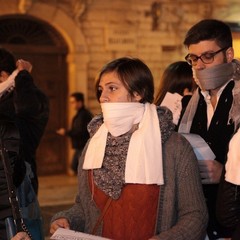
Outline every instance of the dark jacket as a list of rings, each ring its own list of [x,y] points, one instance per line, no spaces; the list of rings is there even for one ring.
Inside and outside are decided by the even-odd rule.
[[[231,233],[232,240],[239,240],[240,238],[240,186],[225,181],[225,172],[224,172],[220,182],[218,194],[216,213],[217,213],[217,217],[221,225],[230,229]]]
[[[90,122],[92,118],[92,114],[84,107],[82,107],[82,108],[78,110],[77,114],[73,117],[71,129],[66,132],[66,135],[70,137],[71,138],[72,146],[73,149],[77,149],[79,150],[83,149],[86,143],[89,138],[89,134],[87,128],[88,123]]]
[[[15,110],[16,116],[16,124],[19,130],[20,136],[20,155],[22,159],[23,159],[31,165],[34,176],[34,189],[37,193],[38,187],[37,175],[36,156],[36,151],[39,144],[47,123],[49,115],[49,101],[47,96],[34,84],[33,79],[30,74],[26,71],[21,71],[17,76],[15,80],[14,103]]]
[[[49,108],[48,98],[36,87],[31,76],[27,71],[23,70],[15,77],[15,89],[0,98],[0,137],[4,144],[4,145],[8,152],[8,157],[11,163],[13,174],[14,185],[18,187],[23,180],[26,171],[24,161],[28,162],[31,166],[32,171],[34,175],[32,179],[32,184],[36,193],[37,191],[37,184],[36,161],[35,157],[36,151],[48,120]],[[2,161],[0,161],[0,219],[3,219],[7,216],[11,215],[10,205],[8,200],[8,196],[5,173],[3,168]]]
[[[225,163],[228,150],[228,144],[231,138],[234,131],[234,124],[228,122],[229,114],[232,104],[233,100],[232,91],[234,85],[234,81],[230,81],[223,91],[220,97],[215,111],[209,127],[207,129],[207,107],[204,98],[200,92],[198,88],[200,97],[195,115],[192,124],[190,132],[200,135],[208,144],[216,156],[216,160],[223,164]],[[203,186],[204,193],[206,200],[209,213],[209,218],[208,233],[209,239],[216,239],[229,236],[229,231],[221,226],[216,219],[216,215],[215,211],[216,207],[216,202],[218,190],[218,184],[208,184]]]

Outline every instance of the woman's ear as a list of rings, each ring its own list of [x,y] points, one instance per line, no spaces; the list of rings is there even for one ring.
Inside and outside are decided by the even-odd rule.
[[[141,102],[139,101],[143,98],[136,92],[134,92],[133,94],[134,96],[134,100],[137,102]]]

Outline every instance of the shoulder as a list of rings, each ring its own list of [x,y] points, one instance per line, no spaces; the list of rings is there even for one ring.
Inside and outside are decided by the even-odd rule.
[[[25,70],[23,70],[19,72],[15,78],[15,83],[16,89],[23,87],[32,86],[33,82],[33,79],[29,72]]]
[[[78,110],[77,115],[81,115],[86,117],[91,116],[92,118],[92,114],[87,108],[83,107],[82,108]]]
[[[91,138],[94,135],[103,123],[103,118],[102,114],[98,115],[97,115],[94,117],[92,119],[89,123],[88,126],[88,130]]]
[[[164,162],[170,161],[172,165],[173,164],[179,164],[183,166],[185,166],[192,162],[194,162],[194,164],[197,164],[197,159],[192,147],[185,137],[183,137],[180,133],[174,132],[173,132],[167,140],[163,146],[163,151],[165,159]]]
[[[91,111],[84,107],[83,110],[85,115],[88,117],[92,118],[93,117],[93,113],[92,115]]]
[[[162,138],[162,140],[163,150],[167,151],[167,155],[170,156],[179,155],[177,154],[182,153],[187,150],[188,151],[192,151],[192,148],[188,141],[179,133],[175,131],[175,126],[172,121],[172,114],[170,110],[168,108],[164,107],[157,107],[157,109],[159,120]]]
[[[168,109],[169,108],[157,106],[157,112],[159,120],[159,124],[161,132],[162,143],[164,144],[169,137],[172,133],[173,131],[174,133],[175,126],[173,122],[172,112]]]
[[[172,132],[172,133],[166,142],[166,145],[172,147],[170,146],[175,146],[175,148],[173,149],[180,150],[186,148],[192,148],[190,144],[183,135],[177,132]]]
[[[185,181],[192,181],[191,184],[200,179],[199,172],[198,162],[195,154],[191,146],[185,138],[180,134],[175,132],[170,136],[168,140],[163,146],[163,158],[164,174],[164,178],[168,187],[176,183],[179,187],[180,182],[182,183]],[[194,187],[198,188],[197,186]]]
[[[25,70],[21,70],[15,78],[15,89],[14,89],[17,93],[19,92],[23,92],[21,93],[27,92],[29,97],[30,92],[33,95],[35,95],[35,97],[47,102],[49,101],[49,99],[45,93],[35,84],[33,78],[29,72]]]

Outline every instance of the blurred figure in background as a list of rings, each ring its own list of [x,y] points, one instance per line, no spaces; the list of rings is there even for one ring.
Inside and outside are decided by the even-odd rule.
[[[173,115],[173,121],[175,125],[178,125],[179,120],[181,115],[184,111],[191,97],[192,93],[196,88],[196,84],[193,79],[192,69],[190,65],[185,61],[178,61],[169,65],[165,70],[163,74],[161,79],[159,88],[156,96],[155,103],[157,105],[166,106],[172,111]]]
[[[66,136],[70,137],[72,144],[72,148],[74,149],[74,153],[72,158],[71,167],[75,174],[77,174],[78,164],[78,160],[86,143],[89,138],[89,134],[87,128],[88,123],[89,123],[92,118],[92,115],[90,111],[85,108],[84,101],[84,97],[83,93],[79,92],[75,92],[70,95],[70,103],[72,108],[76,111],[76,115],[73,117],[72,122],[71,129],[68,130],[64,128],[61,128],[56,131],[59,135]]]

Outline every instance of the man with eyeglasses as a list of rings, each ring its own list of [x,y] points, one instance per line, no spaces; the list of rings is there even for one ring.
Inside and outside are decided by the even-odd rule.
[[[192,133],[200,135],[207,143],[215,155],[216,159],[211,159],[199,160],[199,164],[203,187],[209,214],[209,221],[206,239],[224,239],[231,236],[231,232],[227,229],[220,225],[216,218],[216,201],[219,183],[228,150],[228,144],[239,120],[240,109],[239,105],[240,101],[240,95],[237,91],[240,87],[239,83],[240,75],[240,63],[234,59],[234,51],[232,47],[232,35],[229,26],[221,21],[213,19],[205,19],[196,24],[187,32],[184,43],[189,52],[185,58],[192,67],[194,79],[198,85],[198,88],[193,95],[181,120],[178,131],[182,133]]]

